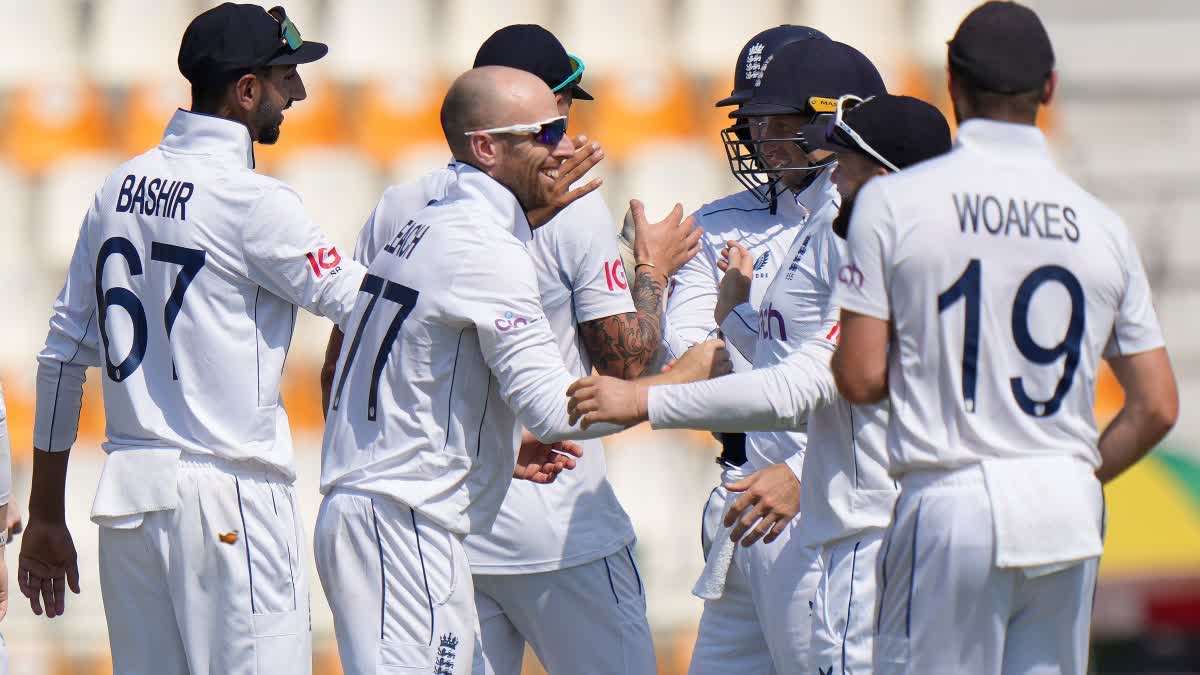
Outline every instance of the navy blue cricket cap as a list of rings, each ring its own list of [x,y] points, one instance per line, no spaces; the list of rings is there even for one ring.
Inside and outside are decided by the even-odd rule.
[[[837,99],[844,94],[853,94],[862,98],[886,93],[886,88],[878,71],[867,57],[851,46],[832,40],[805,40],[785,45],[765,60],[762,67],[763,73],[750,99],[729,116],[738,117],[825,113],[835,112]]]
[[[561,43],[550,31],[537,24],[516,24],[499,29],[482,44],[477,53],[473,67],[492,66],[505,66],[529,72],[540,78],[556,93],[568,88],[574,99],[593,100],[592,96],[580,87],[584,65],[578,58],[570,56]]]
[[[884,94],[873,97],[844,112],[843,122],[852,130],[876,153],[900,169],[948,152],[952,144],[949,126],[943,114],[933,105],[914,97]],[[806,141],[817,148],[840,152],[855,151],[871,157],[871,152],[861,146],[858,141],[834,124],[834,119],[830,118],[824,123],[807,125],[799,131]]]
[[[730,95],[716,103],[716,107],[720,107],[743,104],[751,98],[755,86],[761,75],[763,62],[784,45],[803,40],[818,39],[829,40],[828,36],[816,29],[805,26],[786,24],[768,29],[757,34],[748,41],[741,51],[736,62],[734,78],[734,87]]]
[[[952,71],[973,85],[984,90],[1002,94],[1011,94],[1036,89],[1044,83],[1054,68],[1055,58],[1050,39],[1040,19],[1030,8],[1015,2],[993,0],[977,7],[962,22],[948,45],[948,63]]]
[[[191,84],[214,84],[235,75],[274,65],[292,65],[313,62],[325,56],[329,50],[326,44],[304,40],[281,6],[268,11],[257,5],[226,2],[195,17],[184,32],[178,56],[178,68]]]

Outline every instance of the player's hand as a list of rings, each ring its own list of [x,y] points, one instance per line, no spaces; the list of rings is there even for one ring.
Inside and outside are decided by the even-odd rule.
[[[582,429],[586,429],[596,423],[609,423],[627,426],[635,425],[647,419],[645,387],[638,385],[636,381],[627,381],[607,376],[589,376],[577,380],[567,389],[569,419],[572,425],[579,423]]]
[[[771,543],[780,535],[787,524],[799,511],[800,493],[800,482],[787,464],[775,464],[738,481],[724,485],[728,491],[742,493],[729,508],[724,517],[725,526],[732,527],[729,538],[747,548],[762,539],[764,543]]]
[[[548,444],[541,442],[528,431],[524,429],[513,475],[513,479],[526,480],[540,484],[552,483],[563,470],[573,470],[577,464],[575,458],[581,457],[583,453],[581,446],[571,441],[564,441]]]
[[[44,611],[49,619],[64,614],[66,593],[68,587],[77,595],[80,591],[76,549],[65,522],[45,522],[32,518],[24,534],[19,557],[18,584],[22,594],[29,599],[33,612],[40,616]]]
[[[560,165],[557,178],[551,191],[547,205],[527,212],[527,218],[531,226],[536,228],[545,224],[574,201],[599,188],[603,182],[603,178],[596,178],[578,188],[572,189],[573,185],[604,158],[604,151],[598,143],[588,141],[587,136],[578,136],[572,140],[575,147],[575,153]]]
[[[630,201],[630,207],[625,219],[632,219],[635,235],[633,246],[636,263],[653,263],[652,271],[668,278],[699,252],[702,230],[696,227],[694,217],[683,218],[683,206],[677,203],[667,217],[653,224],[647,221],[642,202],[635,199]]]
[[[719,327],[736,305],[749,301],[754,262],[746,248],[738,242],[730,240],[721,252],[722,259],[717,261],[718,268],[724,272],[719,291],[715,312],[716,323]]]
[[[23,526],[22,514],[18,504],[11,500],[6,508],[6,520],[5,527],[7,535],[6,543],[11,543],[14,538],[22,532]]]
[[[655,381],[659,384],[681,384],[709,379],[727,374],[732,371],[732,363],[724,342],[719,339],[712,339],[692,346],[680,358],[673,361]]]

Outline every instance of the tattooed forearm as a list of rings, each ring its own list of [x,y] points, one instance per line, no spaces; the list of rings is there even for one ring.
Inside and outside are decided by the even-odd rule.
[[[666,281],[653,275],[648,270],[639,272],[634,281],[632,292],[636,312],[610,316],[580,324],[580,333],[593,365],[600,374],[626,379],[638,378],[645,372],[661,342],[661,310]]]

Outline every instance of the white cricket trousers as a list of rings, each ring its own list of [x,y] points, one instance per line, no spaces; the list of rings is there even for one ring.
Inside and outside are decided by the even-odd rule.
[[[797,515],[773,543],[758,542],[749,547],[738,545],[728,572],[722,597],[705,601],[688,675],[788,675],[812,672],[808,658],[811,635],[811,605],[819,575],[816,550],[801,544],[792,534],[800,519]],[[739,469],[727,469],[722,476],[722,484],[712,491],[704,512],[702,542],[711,542],[718,523],[723,518],[728,495],[723,485],[749,474]]]
[[[178,473],[179,505],[176,509],[146,513],[138,526],[127,529],[99,528],[100,579],[115,675],[272,675],[278,673],[311,674],[311,624],[306,563],[301,547],[300,524],[292,486],[274,472],[246,468],[245,464],[183,453]]]
[[[877,612],[877,565],[885,533],[884,528],[869,528],[842,539],[827,543],[819,548],[819,578],[813,601],[810,659],[816,675],[866,675],[872,673],[874,631]]]
[[[469,675],[479,633],[471,575],[460,536],[441,527],[405,505],[385,496],[335,487],[322,501],[316,524],[314,550],[320,580],[333,614],[339,653],[345,675]]]
[[[475,600],[479,614],[482,648],[475,658],[474,675],[520,675],[527,640],[548,673],[578,675],[652,675],[657,672],[652,636],[647,620],[644,588],[631,551],[628,545],[612,555],[572,567],[540,573],[474,576]]]
[[[886,536],[880,567],[879,612],[875,645],[875,672],[881,674],[903,673],[938,675],[969,673],[976,675],[1084,675],[1088,666],[1087,653],[1092,604],[1099,559],[1093,558],[1042,576],[1028,576],[1024,569],[996,567],[992,509],[981,469],[974,468],[904,477],[893,523]]]

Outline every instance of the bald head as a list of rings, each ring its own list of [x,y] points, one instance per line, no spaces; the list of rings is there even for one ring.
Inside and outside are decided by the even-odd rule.
[[[539,78],[525,71],[501,66],[486,66],[469,70],[456,79],[447,93],[441,109],[440,118],[443,131],[455,158],[461,161],[471,161],[470,138],[464,134],[469,131],[542,121],[558,114],[556,101],[548,86]]]

